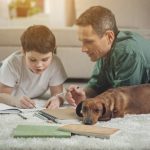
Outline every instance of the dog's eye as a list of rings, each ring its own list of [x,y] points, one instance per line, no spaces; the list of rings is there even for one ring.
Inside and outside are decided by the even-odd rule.
[[[101,111],[98,109],[94,109],[94,111],[95,113],[99,113]]]

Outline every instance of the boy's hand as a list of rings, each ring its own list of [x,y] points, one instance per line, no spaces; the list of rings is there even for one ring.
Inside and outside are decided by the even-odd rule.
[[[60,104],[60,101],[58,97],[55,96],[53,97],[47,101],[45,107],[49,109],[54,109],[59,108]]]
[[[70,104],[76,107],[81,101],[86,99],[85,91],[81,88],[80,88],[76,85],[71,85],[67,90],[66,97],[65,97],[69,104]]]
[[[35,108],[35,101],[34,101],[29,98],[25,96],[21,96],[23,97],[19,98],[19,101],[17,105],[18,105],[18,107],[26,109],[33,108]]]

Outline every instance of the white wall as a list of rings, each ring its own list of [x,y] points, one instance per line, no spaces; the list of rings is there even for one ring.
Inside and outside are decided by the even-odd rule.
[[[9,13],[8,9],[7,4],[9,0],[0,0],[0,18],[7,18],[8,20],[9,17]]]
[[[66,25],[65,6],[65,0],[49,0],[50,13],[49,15],[52,28],[53,27],[60,27],[60,26],[62,27]]]
[[[10,19],[9,16],[8,8],[7,3],[8,0],[0,0],[0,27],[6,27],[4,26],[11,27],[27,27],[34,24],[42,24],[53,27],[65,27],[66,25],[66,0],[45,0],[45,6],[44,4],[45,9],[46,9],[44,13],[42,13],[27,17],[23,17]]]
[[[108,8],[112,10],[113,13],[115,14],[117,22],[119,27],[130,28],[137,28],[146,29],[150,29],[150,0],[75,0],[76,11],[76,15],[77,17],[86,9],[92,6],[97,5],[101,5]]]

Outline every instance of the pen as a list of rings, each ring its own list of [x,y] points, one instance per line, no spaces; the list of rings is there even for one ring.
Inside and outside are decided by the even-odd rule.
[[[35,104],[31,103],[31,99],[25,95],[23,96],[25,100],[29,103],[35,108],[36,108]]]
[[[66,88],[66,91],[60,93],[55,95],[56,96],[60,96],[66,94],[68,90]],[[78,85],[76,89],[79,89],[79,87]]]
[[[22,117],[21,118],[26,120],[28,118],[26,117],[20,113],[18,113],[18,116]]]
[[[53,121],[55,123],[60,123],[56,120],[57,118],[51,115],[44,113],[46,112],[39,111],[38,113],[43,116],[49,120]]]
[[[58,94],[54,95],[56,96],[60,96],[66,94],[67,91],[63,91],[65,92],[62,92]]]
[[[31,105],[35,108],[37,107],[33,104]]]

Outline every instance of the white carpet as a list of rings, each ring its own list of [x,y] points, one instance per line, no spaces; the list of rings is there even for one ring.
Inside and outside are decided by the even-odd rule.
[[[42,124],[45,122],[36,117],[32,117],[26,120],[24,120],[18,116],[14,114],[15,115],[0,115],[0,150],[46,150],[55,149],[60,150],[58,149],[73,150],[84,150],[84,149],[88,150],[93,150],[97,149],[102,150],[150,150],[150,114],[146,115],[129,115],[122,119],[123,118],[112,119],[111,121],[107,122],[103,122],[96,124],[101,126],[119,128],[120,130],[117,134],[113,135],[110,139],[102,139],[91,137],[80,136],[76,135],[66,139],[67,138],[26,138],[28,139],[23,138],[19,138],[17,139],[13,138],[11,134],[16,125],[21,123],[22,124]]]

